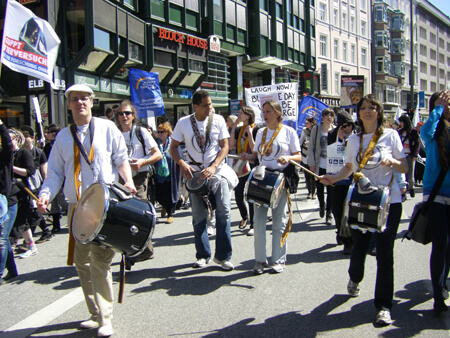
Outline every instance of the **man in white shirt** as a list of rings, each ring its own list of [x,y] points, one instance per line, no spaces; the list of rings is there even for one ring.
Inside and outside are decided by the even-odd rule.
[[[230,226],[230,187],[237,185],[237,177],[230,167],[223,162],[228,152],[228,141],[229,135],[225,121],[222,116],[214,114],[210,95],[204,90],[198,90],[193,96],[192,102],[195,110],[194,114],[181,118],[176,125],[172,135],[172,140],[169,153],[180,167],[182,176],[189,180],[193,178],[193,173],[200,172],[202,180],[211,180],[209,185],[213,193],[213,201],[216,205],[216,249],[214,257],[214,261],[221,266],[223,270],[229,271],[234,268],[230,260],[232,253]],[[208,209],[205,205],[203,197],[195,193],[190,193],[197,260],[194,264],[193,268],[200,268],[206,266],[211,258],[211,252],[207,230],[207,219]],[[185,143],[188,156],[184,161],[177,150],[181,142]]]
[[[59,132],[51,152],[48,163],[48,174],[41,188],[39,196],[38,207],[41,212],[45,211],[49,203],[58,193],[64,181],[64,193],[69,202],[68,215],[71,215],[76,203],[88,186],[97,181],[111,183],[118,180],[118,173],[123,178],[125,187],[136,193],[129,164],[125,142],[120,132],[111,121],[92,117],[93,98],[94,93],[88,86],[77,84],[68,88],[65,93],[68,103],[68,109],[72,112],[77,138],[80,142],[80,148],[72,136],[70,127],[65,128]],[[113,296],[111,264],[114,254],[113,249],[93,244],[82,244],[74,240],[72,235],[69,241],[69,250],[68,265],[74,263],[78,273],[86,304],[91,315],[90,319],[81,323],[79,328],[86,329],[98,328],[98,337],[107,337],[113,334],[112,324]],[[91,163],[90,166],[82,155],[83,146]]]

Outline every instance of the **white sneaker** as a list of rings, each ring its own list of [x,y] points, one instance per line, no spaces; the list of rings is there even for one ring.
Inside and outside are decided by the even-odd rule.
[[[81,322],[79,327],[82,329],[90,329],[97,328],[99,325],[100,324],[96,321],[92,319],[91,319]]]
[[[207,228],[207,232],[209,236],[213,235],[214,233],[214,227],[212,226],[208,226]]]
[[[193,264],[193,268],[201,268],[205,267],[208,264],[210,259],[200,258],[202,259],[199,259]]]
[[[98,331],[97,336],[100,337],[108,337],[114,334],[113,328],[111,323],[109,323],[99,328]]]
[[[381,326],[386,326],[391,325],[393,321],[392,321],[391,317],[390,312],[389,310],[382,310],[378,312],[375,323]]]
[[[33,255],[36,255],[38,252],[37,248],[35,244],[32,244],[27,251],[19,256],[21,259],[25,259]]]
[[[250,228],[247,233],[247,236],[254,236],[254,228]]]
[[[279,264],[277,263],[272,266],[272,269],[274,273],[279,273],[283,272],[284,268],[285,268],[285,264],[283,263]]]
[[[220,261],[219,259],[215,258],[214,257],[214,262],[220,265],[222,269],[226,271],[230,271],[234,269],[234,267],[230,260],[228,260]]]
[[[355,283],[350,279],[347,286],[348,294],[352,297],[358,297],[360,294],[359,284],[357,283]]]

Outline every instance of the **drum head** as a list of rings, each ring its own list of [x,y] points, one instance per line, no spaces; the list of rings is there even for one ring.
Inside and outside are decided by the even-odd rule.
[[[82,243],[88,243],[93,240],[101,227],[109,199],[109,193],[101,183],[94,183],[88,187],[81,197],[80,201],[78,203],[74,213],[72,227],[72,232],[75,238]]]
[[[201,173],[199,172],[194,172],[193,175],[193,179],[189,180],[186,181],[186,189],[190,192],[196,192],[198,191],[205,185],[206,181],[206,180],[201,179]]]

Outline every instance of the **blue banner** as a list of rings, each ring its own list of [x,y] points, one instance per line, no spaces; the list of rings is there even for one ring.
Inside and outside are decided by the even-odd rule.
[[[321,121],[322,117],[322,111],[329,106],[312,96],[306,96],[300,101],[298,111],[297,134],[300,136],[302,132],[305,125],[306,118],[315,116],[314,117],[318,125]]]
[[[147,72],[142,70],[131,68],[129,71],[129,79],[131,99],[132,102],[135,106],[138,112],[138,118],[144,118],[165,115],[164,104],[160,89],[159,78],[159,73],[155,72]]]

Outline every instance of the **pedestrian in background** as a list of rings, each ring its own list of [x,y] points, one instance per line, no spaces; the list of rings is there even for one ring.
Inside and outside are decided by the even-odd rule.
[[[410,118],[405,114],[399,117],[400,128],[398,132],[401,138],[408,165],[408,172],[406,173],[408,184],[408,188],[411,198],[415,198],[414,183],[414,170],[416,161],[419,154],[420,146],[420,139],[418,131],[414,128],[412,128],[412,124]]]
[[[302,160],[302,164],[305,168],[309,170],[310,168],[308,164],[308,154],[309,144],[311,133],[312,128],[317,125],[317,123],[313,116],[305,119],[305,126],[302,131],[299,141],[301,148]],[[307,199],[316,199],[315,195],[316,187],[316,181],[314,176],[307,172],[308,171],[303,170],[305,176],[306,186],[308,193]]]

